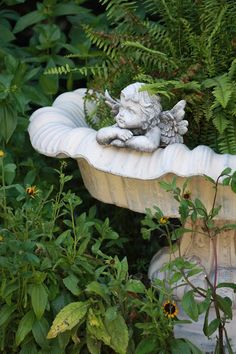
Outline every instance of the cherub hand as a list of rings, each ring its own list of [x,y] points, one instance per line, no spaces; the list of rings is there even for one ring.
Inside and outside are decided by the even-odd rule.
[[[126,129],[120,129],[118,133],[117,134],[117,138],[123,141],[127,141],[129,139],[133,136],[133,134],[130,130]]]
[[[113,140],[110,144],[110,145],[118,147],[125,147],[125,142],[122,141],[118,139]]]

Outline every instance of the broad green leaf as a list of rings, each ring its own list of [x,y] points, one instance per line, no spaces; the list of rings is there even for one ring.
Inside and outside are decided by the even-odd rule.
[[[79,279],[73,274],[70,274],[70,275],[63,279],[63,282],[66,287],[73,295],[77,296],[79,295],[81,291],[79,287],[78,286]]]
[[[13,33],[17,33],[25,29],[25,28],[35,24],[42,21],[42,20],[46,19],[46,15],[43,14],[39,11],[32,11],[25,15],[20,17],[16,24],[15,29],[14,27]]]
[[[55,338],[58,334],[71,329],[80,322],[80,321],[86,314],[89,307],[89,303],[87,302],[73,302],[66,306],[59,312],[54,320],[49,332],[47,336],[48,339]]]
[[[126,354],[128,345],[129,339],[128,329],[124,319],[119,313],[116,318],[114,320],[110,321],[106,318],[105,319],[105,324],[109,334],[110,334],[111,339],[110,343],[110,347],[114,349],[116,353],[122,354]]]
[[[16,38],[15,37],[10,29],[5,26],[1,24],[0,25],[1,40],[3,44],[4,43],[12,41]]]
[[[101,297],[108,303],[109,303],[109,299],[108,295],[109,291],[106,285],[104,284],[100,284],[100,283],[96,281],[92,281],[94,282],[89,283],[86,288],[86,291],[91,292]]]
[[[32,306],[37,319],[40,319],[44,313],[44,312],[46,308],[48,299],[48,295],[44,285],[42,283],[40,284],[34,284],[32,285],[31,298]]]
[[[111,306],[113,307],[108,307],[105,313],[105,317],[108,321],[112,321],[116,319],[117,317],[117,307],[115,306]]]
[[[211,321],[205,329],[205,333],[208,337],[212,335],[218,328],[220,324],[220,320],[216,318],[215,319]]]
[[[92,309],[90,307],[88,314],[87,321],[86,326],[87,324],[87,331],[92,337],[98,339],[96,340],[101,341],[105,344],[109,346],[111,346],[111,338],[110,334],[105,326],[101,316],[100,315],[96,315]]]
[[[39,320],[36,320],[33,325],[32,330],[35,341],[43,348],[49,346],[49,343],[47,339],[47,334],[49,330],[49,325],[46,319],[44,317]]]
[[[101,354],[101,342],[94,337],[87,331],[86,334],[86,341],[87,347],[89,351],[90,354]]]
[[[228,167],[226,168],[221,172],[220,176],[223,176],[231,174],[232,169]]]
[[[150,338],[145,338],[140,341],[135,351],[135,354],[152,354],[153,352],[155,353],[156,348],[157,350],[157,344],[155,340],[156,339]]]
[[[17,123],[17,115],[16,108],[12,105],[8,103],[1,103],[0,106],[0,137],[1,137],[7,142],[8,142],[14,131],[16,127]]]
[[[19,323],[18,330],[17,328],[15,339],[17,347],[23,341],[26,336],[32,329],[33,324],[35,320],[35,315],[33,311],[32,310],[28,312],[27,312],[20,321]]]
[[[9,164],[4,165],[4,174],[5,180],[7,185],[11,185],[15,178],[16,174],[16,170],[17,166],[16,165],[12,163],[7,163]]]
[[[232,302],[230,298],[228,297],[221,297],[221,296],[217,294],[216,297],[216,301],[219,307],[229,319],[232,319]]]
[[[144,293],[146,289],[144,285],[140,280],[139,280],[132,279],[128,280],[125,286],[125,290],[130,292],[139,293]]]
[[[26,175],[24,179],[24,185],[31,185],[29,186],[33,185],[34,182],[37,174],[36,170],[32,170],[30,171],[26,174]]]
[[[181,302],[181,304],[184,310],[192,320],[197,321],[198,319],[198,309],[196,300],[194,298],[194,294],[193,290],[191,290],[185,293]]]
[[[43,91],[43,93],[52,95],[57,93],[59,85],[58,76],[51,76],[43,74],[42,74],[39,79],[39,83]]]
[[[54,16],[61,16],[70,15],[81,14],[81,12],[85,11],[85,9],[75,4],[69,3],[67,4],[57,4],[54,8]]]
[[[9,319],[14,311],[15,311],[16,307],[16,305],[10,305],[6,304],[4,305],[3,305],[0,311],[0,327],[4,325]]]

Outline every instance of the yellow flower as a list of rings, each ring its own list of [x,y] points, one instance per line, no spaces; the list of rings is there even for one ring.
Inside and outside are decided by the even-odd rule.
[[[161,217],[159,221],[160,223],[160,224],[164,225],[168,223],[168,217],[162,216],[164,217]]]
[[[34,198],[38,192],[37,188],[35,187],[37,186],[31,186],[26,188],[26,192],[30,197]]]
[[[169,318],[175,318],[177,316],[178,312],[178,308],[174,301],[168,301],[170,300],[166,301],[163,305],[163,311],[165,315]]]
[[[4,239],[4,238],[1,234],[0,236],[0,241],[3,241]]]
[[[0,158],[3,158],[5,156],[5,152],[2,150],[0,150]]]

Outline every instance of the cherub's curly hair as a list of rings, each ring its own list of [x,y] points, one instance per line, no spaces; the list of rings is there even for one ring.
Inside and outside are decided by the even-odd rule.
[[[162,108],[160,102],[160,97],[157,95],[152,95],[150,94],[146,91],[140,91],[140,88],[146,84],[137,82],[135,83],[130,85],[126,87],[121,91],[121,95],[123,95],[126,100],[131,100],[139,104],[143,113],[144,113],[143,118],[142,124],[142,129],[145,129],[153,127],[157,125],[160,121],[159,116],[162,110]]]

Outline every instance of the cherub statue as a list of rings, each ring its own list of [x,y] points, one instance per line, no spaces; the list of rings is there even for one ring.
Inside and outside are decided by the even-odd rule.
[[[140,91],[140,88],[145,84],[137,82],[128,86],[121,91],[120,100],[114,100],[106,90],[105,95],[106,102],[111,108],[117,122],[113,126],[102,128],[97,132],[96,138],[98,143],[106,145],[108,144],[119,147],[126,147],[145,152],[152,152],[160,146],[164,146],[175,143],[183,143],[183,136],[187,131],[188,122],[183,119],[185,113],[184,110],[186,102],[183,100],[179,101],[170,111],[163,111],[160,102],[160,97],[157,95],[152,95],[145,91]]]

